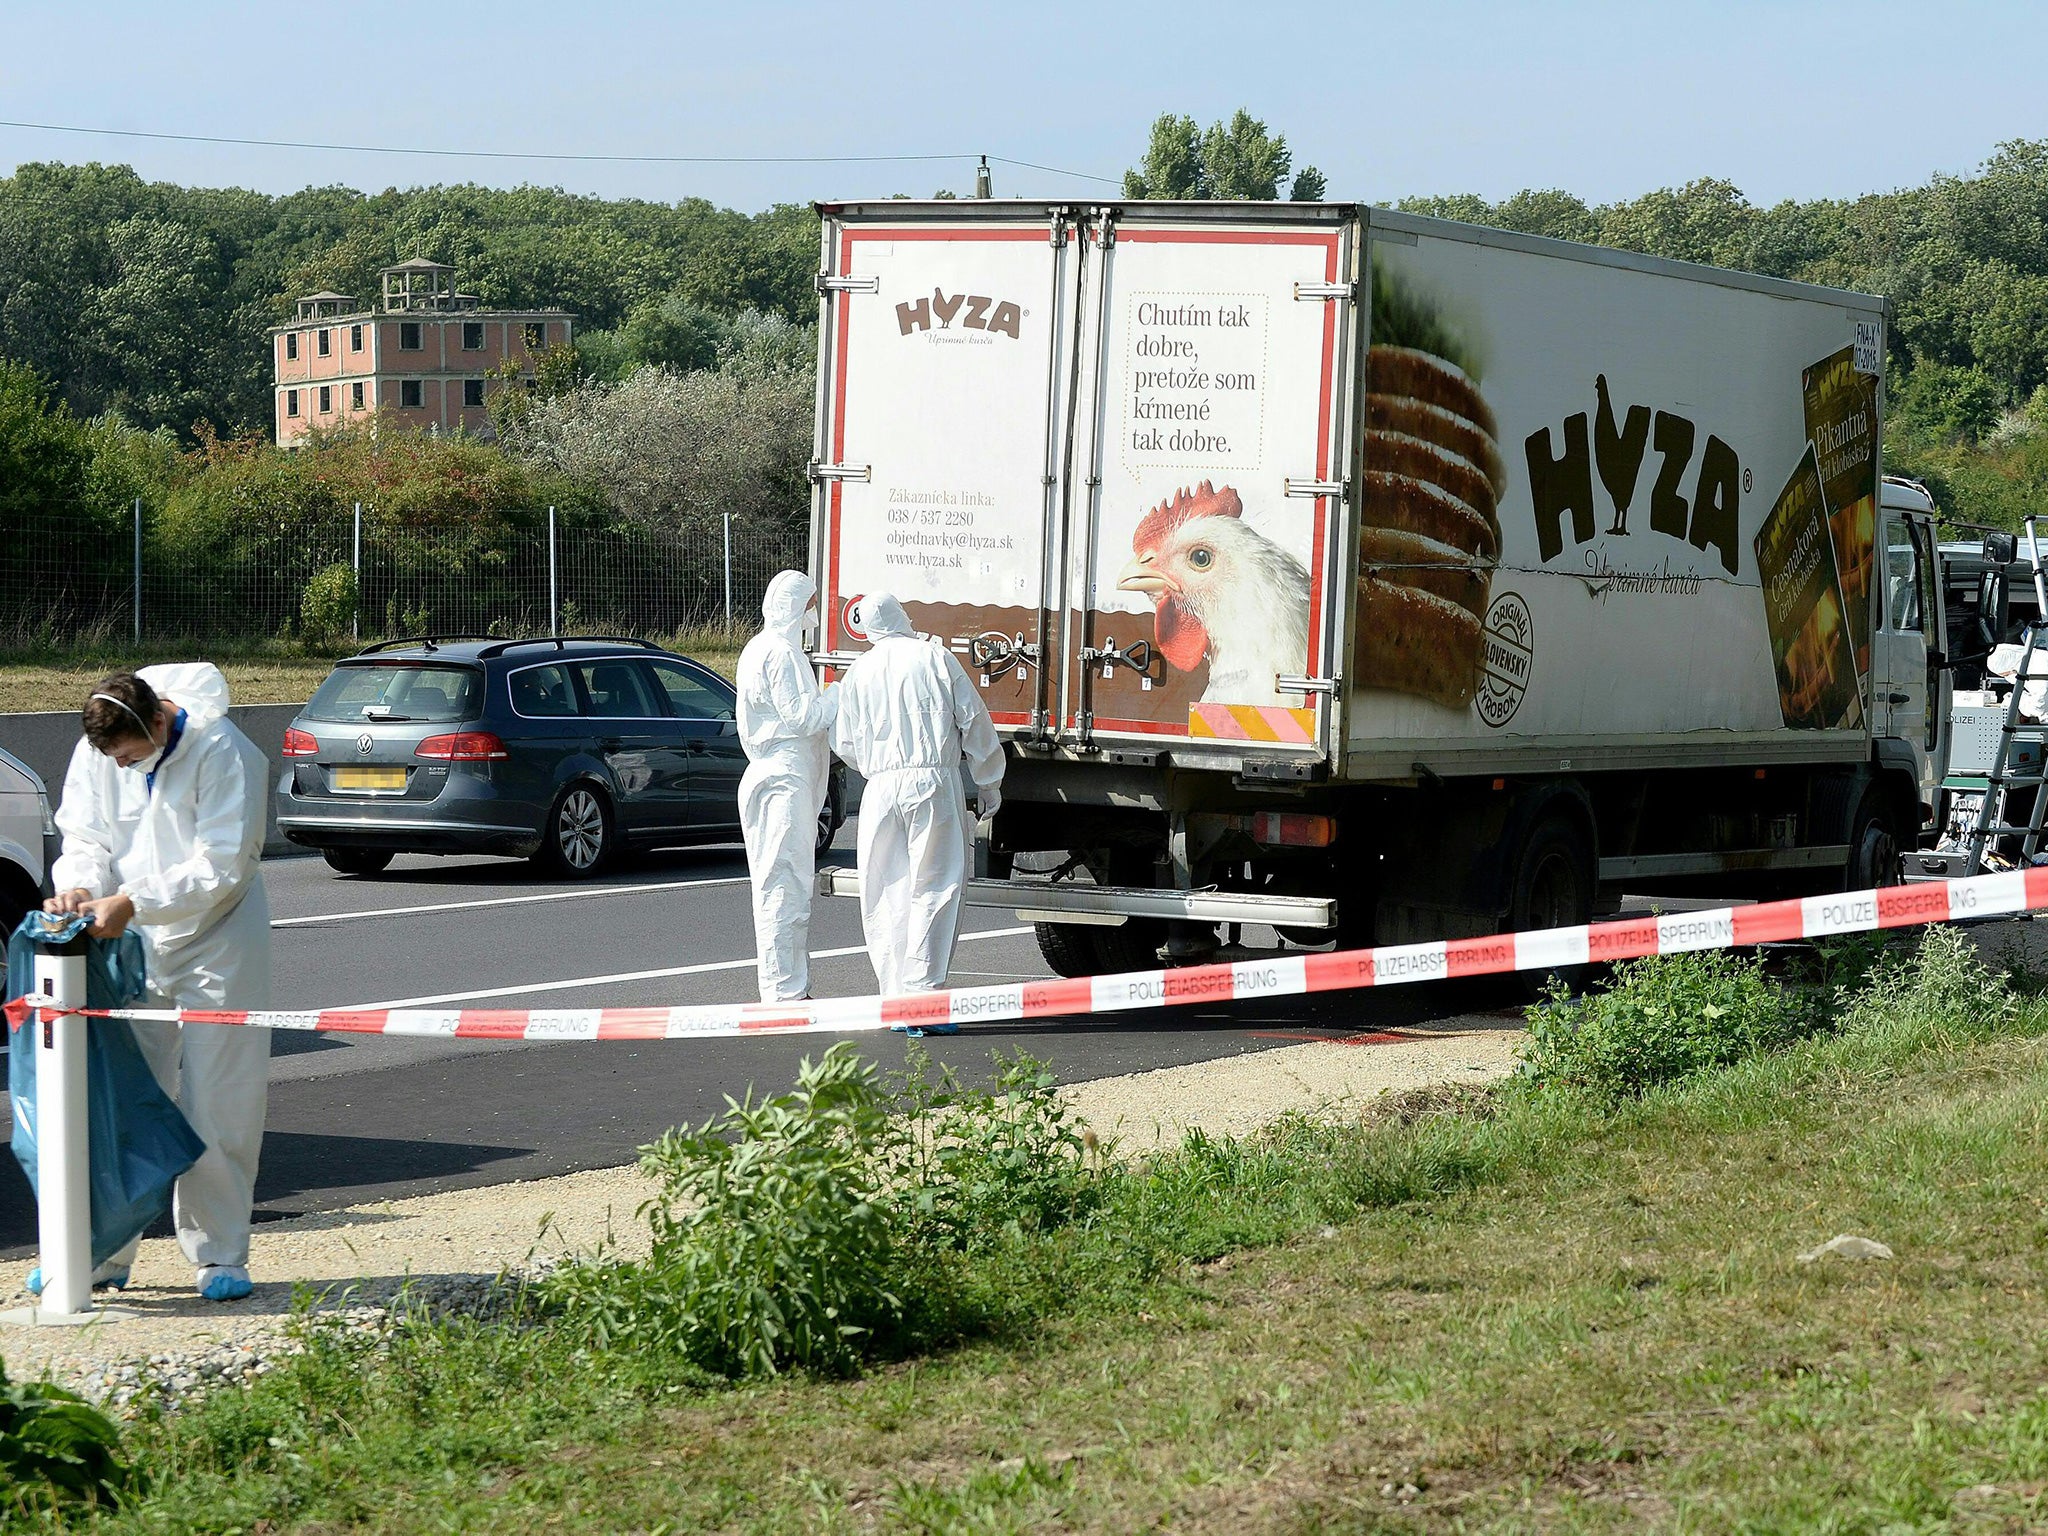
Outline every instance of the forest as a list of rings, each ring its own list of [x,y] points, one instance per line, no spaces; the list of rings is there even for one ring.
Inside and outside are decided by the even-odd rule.
[[[545,187],[431,186],[373,192],[321,186],[284,195],[147,182],[126,166],[38,163],[0,180],[0,515],[11,528],[39,509],[116,509],[136,497],[187,522],[220,522],[361,500],[419,515],[555,503],[620,523],[680,527],[720,509],[785,525],[803,516],[819,224],[809,206],[779,205],[751,215],[692,199],[672,204],[591,198]],[[1755,206],[1729,181],[1704,179],[1601,205],[1559,189],[1527,190],[1495,203],[1470,194],[1403,197],[1408,210],[1890,296],[1888,468],[1926,478],[1951,519],[2010,524],[2048,498],[2048,142],[2013,141],[1969,174],[1850,197]],[[378,267],[418,253],[457,265],[461,285],[488,306],[560,305],[579,316],[575,353],[550,360],[539,400],[506,402],[490,438],[411,445],[331,439],[290,457],[271,448],[267,331],[314,289],[373,295]],[[1241,112],[1226,124],[1162,115],[1124,185],[1128,196],[1317,197],[1326,184],[1262,123]]]

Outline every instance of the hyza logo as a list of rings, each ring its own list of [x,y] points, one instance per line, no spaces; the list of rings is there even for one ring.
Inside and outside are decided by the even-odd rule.
[[[1701,552],[1714,548],[1729,575],[1739,570],[1739,497],[1751,482],[1734,449],[1717,436],[1708,434],[1689,499],[1683,488],[1699,432],[1694,422],[1666,410],[1653,413],[1646,405],[1631,405],[1618,425],[1604,374],[1596,378],[1598,409],[1589,440],[1589,417],[1582,411],[1563,421],[1564,452],[1554,453],[1550,428],[1541,428],[1526,439],[1525,448],[1541,560],[1547,563],[1563,550],[1563,520],[1569,513],[1574,544],[1584,545],[1596,536],[1597,521],[1592,484],[1595,466],[1613,509],[1606,536],[1628,536],[1628,518],[1647,451],[1654,450],[1660,460],[1648,497],[1648,526],[1652,532],[1688,542]]]
[[[1484,722],[1499,729],[1513,718],[1526,692],[1533,663],[1533,622],[1527,603],[1514,591],[1500,593],[1490,605],[1484,624],[1483,673],[1473,705]]]
[[[1004,334],[1013,339],[1019,339],[1023,312],[1017,304],[978,295],[948,295],[936,286],[930,297],[918,299],[915,303],[898,303],[895,307],[901,335],[908,336],[914,331],[931,332],[935,317],[940,331],[951,329],[957,317],[960,329]]]

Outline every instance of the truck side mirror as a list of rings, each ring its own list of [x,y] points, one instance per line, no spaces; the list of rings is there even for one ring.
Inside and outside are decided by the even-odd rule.
[[[2004,567],[2016,560],[2017,550],[2016,536],[2010,533],[1987,533],[1983,540],[1983,551],[1985,560],[1995,567]]]

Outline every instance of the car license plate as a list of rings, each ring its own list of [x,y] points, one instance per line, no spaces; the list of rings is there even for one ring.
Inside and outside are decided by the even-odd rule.
[[[401,791],[405,789],[407,772],[404,767],[339,767],[332,770],[332,787],[338,790],[381,791]]]

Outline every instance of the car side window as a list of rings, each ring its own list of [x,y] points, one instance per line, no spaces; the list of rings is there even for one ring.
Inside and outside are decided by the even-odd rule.
[[[589,699],[591,715],[604,718],[660,718],[661,711],[639,667],[633,660],[621,658],[577,663],[576,669]]]
[[[733,707],[724,695],[703,679],[675,664],[652,662],[650,666],[664,691],[675,716],[686,719],[730,721],[735,718]]]
[[[524,669],[513,674],[510,680],[511,705],[516,713],[531,718],[574,717],[580,712],[570,676],[564,666],[546,665]]]

